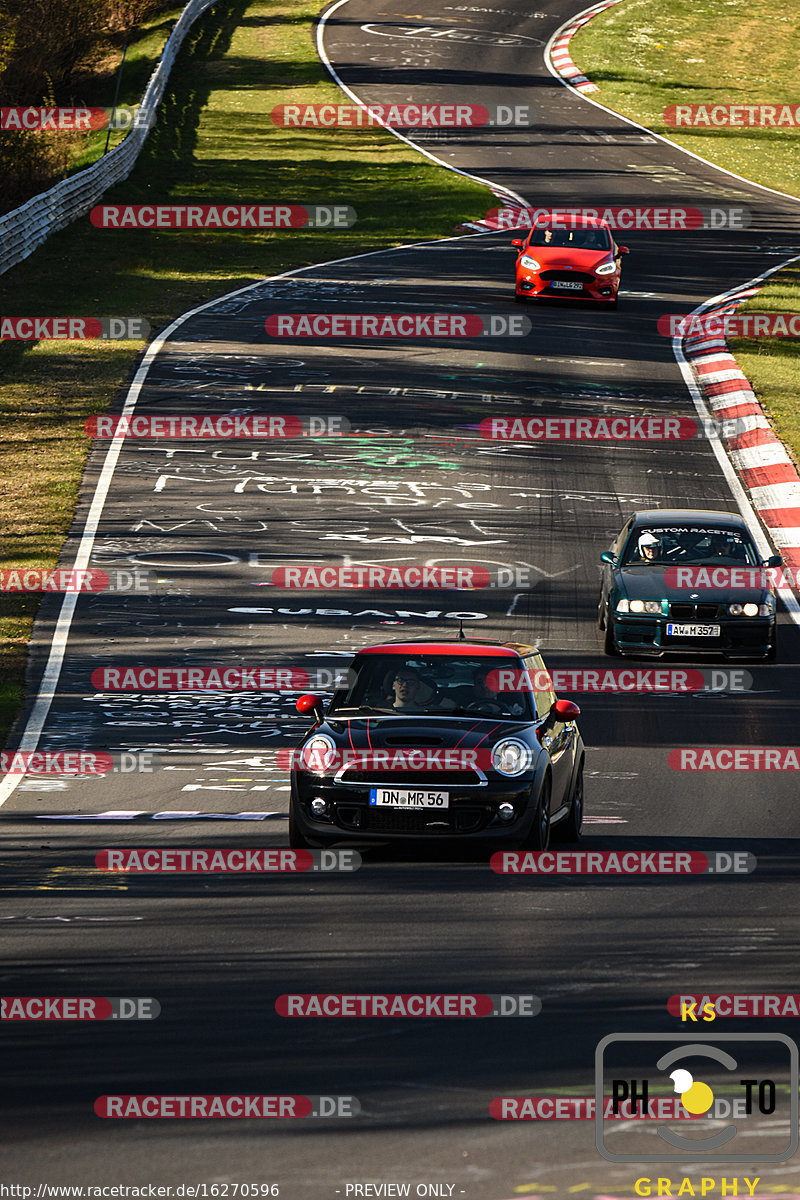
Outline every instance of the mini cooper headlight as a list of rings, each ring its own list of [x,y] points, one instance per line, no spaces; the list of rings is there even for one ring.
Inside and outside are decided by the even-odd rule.
[[[523,267],[534,270],[539,270],[541,265],[536,259],[529,255],[523,254],[520,259],[520,265]]]
[[[594,269],[597,275],[608,275],[616,272],[618,268],[616,261],[611,261],[602,263]]]
[[[630,605],[628,599],[624,598],[618,601],[616,607],[617,613],[626,614],[630,611]]]
[[[532,760],[531,749],[523,742],[513,738],[503,739],[503,740],[496,744],[492,752],[492,766],[500,773],[507,776],[517,776],[522,774],[530,767]]]
[[[335,764],[336,752],[336,745],[332,738],[324,734],[315,734],[305,742],[300,751],[300,764],[302,768],[315,775],[325,775]]]

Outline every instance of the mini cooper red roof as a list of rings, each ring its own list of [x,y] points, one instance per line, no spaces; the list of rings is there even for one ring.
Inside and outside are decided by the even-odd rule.
[[[374,654],[394,654],[407,656],[416,654],[437,655],[450,655],[464,653],[478,657],[506,657],[523,652],[534,652],[534,648],[517,644],[505,644],[493,642],[475,642],[467,640],[454,640],[446,642],[418,641],[382,644],[358,651],[356,657]]]

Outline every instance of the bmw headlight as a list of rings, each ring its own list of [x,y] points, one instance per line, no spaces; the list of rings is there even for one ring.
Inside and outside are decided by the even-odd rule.
[[[630,604],[627,598],[621,598],[616,605],[616,609],[617,613],[626,614],[630,611]]]
[[[645,613],[659,615],[663,609],[660,601],[644,601],[637,599],[630,601],[629,612],[638,614]]]
[[[497,743],[492,752],[492,766],[500,773],[507,776],[518,776],[525,772],[530,766],[532,762],[532,754],[530,749],[524,742],[509,737]]]
[[[752,602],[744,603],[733,603],[728,606],[728,610],[731,615],[737,616],[742,615],[750,617],[754,617],[760,615],[771,615],[772,610],[765,605],[760,606]],[[761,609],[766,609],[766,612],[760,612]]]
[[[520,265],[523,267],[534,270],[539,270],[541,265],[537,260],[527,254],[523,254],[520,259]]]
[[[594,269],[597,275],[608,275],[616,272],[618,268],[615,261],[602,263]]]
[[[315,775],[323,775],[330,771],[335,764],[336,754],[336,745],[332,738],[325,734],[315,734],[306,741],[300,750],[300,759],[302,768]]]

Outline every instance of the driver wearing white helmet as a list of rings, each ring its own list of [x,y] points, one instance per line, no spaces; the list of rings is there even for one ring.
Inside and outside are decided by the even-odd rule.
[[[643,562],[654,562],[659,559],[661,551],[661,540],[648,530],[640,536],[638,542],[638,549],[639,559]]]

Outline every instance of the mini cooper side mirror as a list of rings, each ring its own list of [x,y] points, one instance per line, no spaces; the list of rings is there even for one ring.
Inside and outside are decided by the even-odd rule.
[[[568,721],[576,719],[580,714],[580,707],[573,702],[565,699],[557,699],[553,706],[553,710],[562,721]]]
[[[513,239],[511,243],[511,247],[522,247],[523,243],[522,239]]]
[[[625,255],[630,253],[628,246],[618,246],[618,254]]]
[[[323,707],[321,697],[311,693],[300,696],[296,703],[296,709],[299,714],[306,714],[312,711],[318,722],[322,720],[323,712]]]
[[[601,554],[600,559],[601,562],[606,563],[613,566],[616,565],[616,557],[611,551],[606,551]]]

